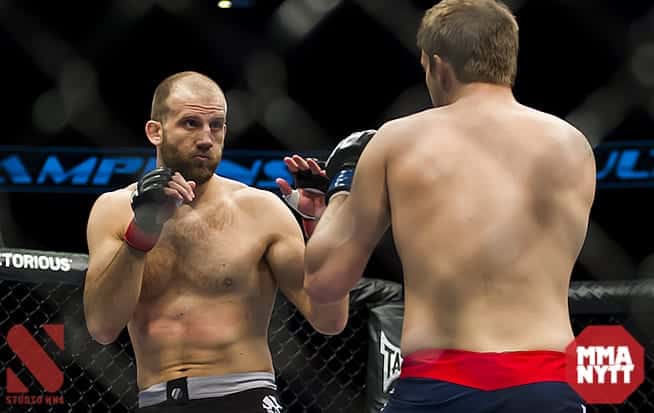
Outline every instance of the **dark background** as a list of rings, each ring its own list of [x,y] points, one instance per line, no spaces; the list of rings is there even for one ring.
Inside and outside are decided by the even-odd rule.
[[[246,9],[218,9],[215,1],[113,0],[52,2],[1,0],[0,5],[0,49],[2,53],[2,124],[0,144],[103,147],[148,147],[142,129],[149,114],[151,95],[157,83],[170,74],[184,70],[197,70],[215,78],[227,93],[229,112],[226,149],[265,149],[299,151],[327,149],[353,130],[375,128],[385,121],[430,106],[414,41],[419,17],[433,1],[340,0],[296,0],[260,1]],[[650,140],[654,121],[654,95],[652,91],[654,24],[652,2],[643,0],[515,0],[510,2],[520,24],[521,46],[515,95],[521,102],[569,120],[590,138],[594,146],[608,142]],[[572,279],[625,279],[650,275],[648,259],[653,247],[649,188],[598,189],[588,240]],[[86,218],[96,195],[0,193],[1,227],[6,246],[86,253],[85,234]],[[396,280],[399,276],[399,263],[388,254],[388,238],[371,261],[368,274]],[[310,31],[293,36],[281,16],[290,16],[305,25],[313,19]]]
[[[110,0],[50,2],[30,0],[0,0],[0,144],[40,147],[148,148],[142,127],[149,117],[152,91],[163,78],[178,71],[195,70],[215,78],[226,92],[229,107],[226,149],[258,149],[295,152],[327,150],[352,131],[379,127],[385,121],[430,107],[414,37],[421,16],[433,0],[287,0],[251,1],[253,8],[218,10],[215,0]],[[520,23],[521,47],[515,95],[523,103],[566,119],[585,133],[595,148],[628,141],[654,145],[654,3],[650,0],[508,0]],[[63,393],[68,404],[61,411],[123,411],[135,402],[134,364],[126,332],[112,346],[101,346],[90,339],[84,325],[80,286],[2,281],[0,288],[1,330],[4,335],[11,324],[23,324],[36,333],[44,322],[66,322],[66,352],[60,352],[58,363],[66,368]],[[351,379],[369,370],[361,337],[368,325],[359,317],[351,317],[348,332],[327,345],[307,326],[298,330],[301,320],[284,305],[276,307],[271,326],[271,346],[280,374],[283,402],[300,410],[318,396],[317,405],[336,411],[324,398],[362,395],[362,384]],[[573,273],[573,280],[620,280],[650,277],[654,274],[651,187],[598,188],[587,239]],[[85,221],[97,194],[4,192],[0,188],[0,235],[7,247],[86,253]],[[612,314],[574,314],[575,333],[588,324],[624,324],[648,349],[647,380],[621,410],[606,406],[606,411],[652,411],[652,300],[646,292],[619,288],[603,294],[600,287],[573,289],[572,304],[597,304]],[[387,236],[369,262],[367,276],[400,280],[402,270]],[[2,383],[5,366],[15,369],[32,389],[41,389],[1,339]],[[347,369],[339,372],[315,354],[318,348],[333,360],[348,360]],[[339,391],[308,376],[348,379]],[[10,411],[26,411],[21,405]],[[343,347],[338,340],[350,341]]]

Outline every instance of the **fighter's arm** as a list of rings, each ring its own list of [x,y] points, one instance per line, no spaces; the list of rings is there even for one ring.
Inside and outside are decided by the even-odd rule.
[[[102,194],[94,204],[90,213],[87,226],[87,240],[89,255],[88,267],[84,284],[83,301],[86,323],[90,334],[97,341],[103,344],[108,344],[114,341],[131,318],[139,298],[143,273],[145,253],[130,247],[123,241],[123,235],[132,215],[129,202],[129,192],[125,190]]]
[[[133,316],[140,294],[146,253],[155,246],[164,223],[174,212],[174,208],[180,202],[191,202],[194,195],[195,183],[184,179],[179,173],[174,173],[167,168],[160,167],[148,172],[141,177],[138,184],[126,189],[101,195],[92,207],[87,226],[87,240],[89,252],[89,261],[84,288],[83,300],[87,327],[91,335],[100,343],[107,344],[114,341]]]
[[[338,301],[347,296],[361,277],[374,248],[390,225],[390,209],[387,190],[386,173],[386,161],[389,151],[390,133],[388,127],[382,127],[370,141],[363,152],[356,167],[349,195],[345,193],[334,195],[322,215],[312,236],[308,241],[305,259],[306,265],[306,273],[305,288],[314,301],[325,303]]]
[[[266,225],[271,225],[273,236],[272,240],[266,252],[265,258],[281,291],[298,309],[316,330],[324,334],[338,334],[343,330],[347,322],[349,306],[348,298],[344,297],[340,300],[324,305],[319,304],[309,297],[304,288],[304,264],[305,242],[302,232],[292,212],[277,198],[270,193],[265,214]]]

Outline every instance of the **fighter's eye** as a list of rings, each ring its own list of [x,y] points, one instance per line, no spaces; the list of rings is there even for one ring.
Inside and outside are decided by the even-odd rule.
[[[190,128],[194,128],[198,126],[199,124],[200,123],[196,120],[192,118],[188,118],[183,120],[183,125],[186,127]]]
[[[215,120],[210,123],[211,130],[212,129],[217,130],[222,129],[224,124],[224,120],[220,119],[222,120]]]

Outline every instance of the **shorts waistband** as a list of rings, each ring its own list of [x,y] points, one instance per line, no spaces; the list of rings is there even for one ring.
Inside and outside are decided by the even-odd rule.
[[[400,378],[427,378],[449,382],[482,390],[495,390],[532,383],[543,382],[566,382],[566,359],[565,352],[551,351],[476,352],[460,350],[422,350],[405,356],[402,365]]]
[[[265,388],[277,390],[274,374],[269,372],[249,372],[215,376],[183,377],[153,385],[139,392],[138,397],[138,407],[146,407],[158,404],[168,400],[176,401],[220,397],[257,388]]]

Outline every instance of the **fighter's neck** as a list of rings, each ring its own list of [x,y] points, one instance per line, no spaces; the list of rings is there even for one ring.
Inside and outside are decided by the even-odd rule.
[[[213,188],[220,185],[218,176],[214,174],[210,179],[205,182],[201,184],[196,186],[195,191],[196,199],[202,198],[205,194]]]
[[[473,83],[463,84],[454,92],[452,100],[453,103],[458,103],[479,100],[493,100],[509,102],[514,102],[515,98],[511,87],[507,86],[488,83],[474,82]]]

